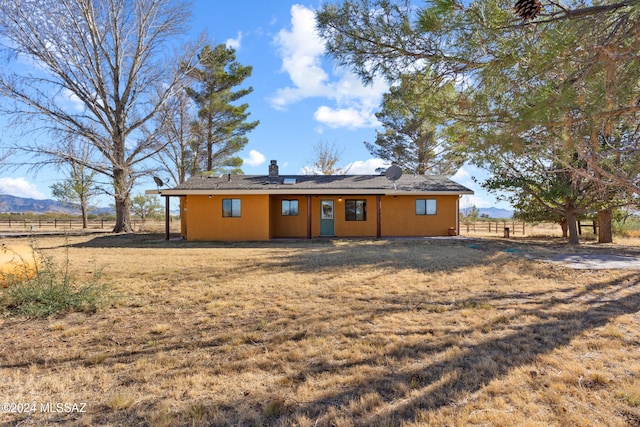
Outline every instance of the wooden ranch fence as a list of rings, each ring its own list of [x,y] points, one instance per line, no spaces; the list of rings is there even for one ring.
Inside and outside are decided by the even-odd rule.
[[[506,220],[497,220],[493,221],[475,221],[463,222],[460,227],[461,232],[471,233],[494,234],[502,234],[506,237],[519,234],[521,235],[525,235],[527,231],[527,225],[524,221]]]
[[[506,237],[518,235],[523,236],[543,235],[548,236],[556,236],[562,234],[562,230],[559,224],[555,223],[530,223],[509,219],[511,220],[487,220],[471,222],[462,222],[460,226],[461,234],[492,235],[490,236],[503,235]],[[585,223],[578,221],[578,231],[579,235],[597,235],[598,227],[596,222],[590,221]]]
[[[11,231],[45,231],[60,230],[83,229],[82,220],[77,218],[71,219],[35,219],[0,219],[0,230]],[[92,219],[87,221],[87,228],[97,230],[99,229],[107,231],[114,228],[115,224],[115,220],[99,219]],[[164,225],[164,220],[159,221],[155,220],[147,220],[143,222],[139,220],[133,220],[132,224],[134,229],[137,230],[142,228],[147,229],[163,229]],[[171,222],[174,222],[172,217]]]

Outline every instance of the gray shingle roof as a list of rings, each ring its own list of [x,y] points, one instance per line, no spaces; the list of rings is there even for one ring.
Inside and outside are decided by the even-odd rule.
[[[164,195],[213,194],[229,194],[234,192],[249,194],[317,194],[327,193],[376,194],[411,193],[417,194],[425,193],[474,194],[471,190],[443,176],[424,176],[404,175],[394,183],[382,175],[281,175],[274,177],[266,175],[225,175],[205,177],[201,176],[193,177],[184,183],[171,189],[160,189],[160,193]]]

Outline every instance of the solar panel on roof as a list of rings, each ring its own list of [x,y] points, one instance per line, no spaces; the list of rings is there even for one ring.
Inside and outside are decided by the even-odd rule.
[[[284,178],[283,183],[284,184],[288,185],[292,185],[296,184],[296,178]]]

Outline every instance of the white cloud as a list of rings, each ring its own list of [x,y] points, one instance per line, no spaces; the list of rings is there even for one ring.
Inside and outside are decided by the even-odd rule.
[[[462,209],[472,207],[474,206],[478,208],[482,208],[491,207],[495,204],[477,195],[463,195],[460,201],[460,208]]]
[[[355,161],[346,166],[347,172],[349,174],[355,175],[359,175],[378,174],[377,169],[381,168],[385,169],[390,166],[390,163],[381,159],[374,158],[364,161]]]
[[[281,70],[289,75],[293,85],[278,89],[270,101],[273,108],[283,110],[292,104],[308,98],[318,97],[328,99],[335,102],[335,106],[321,106],[313,116],[325,126],[354,128],[365,127],[375,127],[379,124],[374,115],[388,86],[382,79],[376,80],[370,85],[364,86],[358,76],[341,68],[335,68],[329,72],[324,69],[322,61],[325,53],[325,42],[321,39],[316,30],[315,11],[300,5],[292,5],[291,10],[291,28],[280,30],[274,40],[282,60]]]
[[[312,10],[300,5],[294,4],[291,8],[291,30],[283,29],[279,31],[274,40],[282,60],[281,70],[288,74],[295,87],[280,88],[272,102],[273,108],[282,109],[287,105],[298,101],[306,97],[321,96],[326,93],[326,83],[328,76],[321,66],[321,58],[325,51],[324,43],[315,30],[315,15]]]
[[[36,186],[26,180],[22,177],[17,178],[0,178],[0,194],[11,195],[17,197],[40,199],[45,199],[46,197],[44,194],[37,190]]]
[[[490,176],[488,172],[473,165],[465,164],[452,176],[452,180],[474,191],[475,195],[463,195],[460,201],[460,208],[468,208],[474,206],[478,208],[496,207],[512,209],[506,202],[498,200],[495,195],[491,194],[484,190],[478,182],[482,182]]]
[[[239,50],[241,46],[242,36],[243,38],[243,32],[239,31],[236,38],[228,38],[225,42],[226,47],[229,48],[236,50]]]
[[[319,175],[322,173],[321,170],[319,170],[310,165],[306,165],[300,170],[299,174],[304,175]]]
[[[461,180],[467,181],[471,179],[471,175],[470,174],[464,166],[460,168],[459,168],[457,172],[453,175],[452,179],[455,181],[463,181]]]
[[[266,162],[266,157],[261,153],[256,150],[250,150],[249,153],[249,157],[245,158],[243,158],[243,163],[245,163],[250,166],[258,166]]]
[[[481,189],[480,185],[476,181],[476,176],[480,176],[481,180],[486,178],[488,176],[486,171],[484,171],[473,165],[465,164],[450,178],[454,181],[474,191],[477,191]]]
[[[68,89],[64,89],[58,97],[58,101],[62,104],[68,105],[72,109],[77,112],[84,111],[85,105],[80,99],[77,95]]]
[[[340,128],[344,127],[353,129],[367,127],[376,127],[379,123],[373,112],[361,110],[351,107],[352,108],[335,109],[325,106],[321,106],[314,114],[314,118],[321,123],[332,128]]]
[[[380,168],[385,169],[391,164],[381,159],[377,159],[369,159],[365,161],[355,161],[339,168],[344,174],[353,175],[374,175],[380,173],[375,170]],[[310,165],[306,165],[301,169],[299,173],[305,175],[320,175],[322,172]]]

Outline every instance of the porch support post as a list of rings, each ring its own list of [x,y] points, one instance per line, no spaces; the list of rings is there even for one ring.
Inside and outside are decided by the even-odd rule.
[[[463,195],[459,194],[457,199],[456,200],[456,236],[460,236],[460,200],[462,196]],[[497,230],[497,224],[496,226],[496,232]]]
[[[381,197],[380,195],[376,195],[376,209],[377,229],[377,233],[376,235],[377,239],[381,239]]]
[[[307,239],[312,239],[312,196],[308,194],[307,199]]]
[[[164,196],[165,198],[165,238],[166,240],[170,240],[170,209],[169,196]]]

